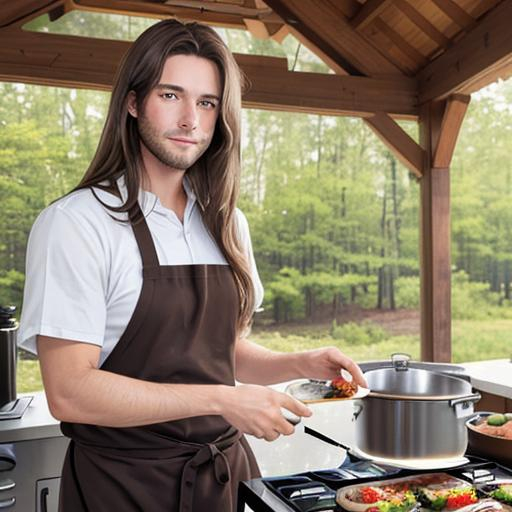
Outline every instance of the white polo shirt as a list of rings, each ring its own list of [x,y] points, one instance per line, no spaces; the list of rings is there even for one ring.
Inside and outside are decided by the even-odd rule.
[[[27,249],[26,280],[18,340],[19,346],[36,354],[36,336],[41,335],[89,343],[101,346],[100,365],[104,362],[122,335],[134,311],[142,286],[142,265],[140,253],[130,224],[120,222],[112,217],[127,219],[127,214],[113,213],[100,204],[89,188],[74,192],[50,205],[37,217],[30,234]],[[140,190],[139,201],[152,235],[161,265],[213,264],[228,264],[203,222],[196,199],[186,180],[184,180],[187,202],[182,224],[173,211],[164,207],[152,192]],[[247,219],[237,208],[236,217],[240,239],[250,263],[257,308],[263,300],[263,289],[255,264]],[[122,177],[118,182],[122,200],[107,192],[95,188],[97,196],[107,205],[120,206],[126,198],[126,188]]]

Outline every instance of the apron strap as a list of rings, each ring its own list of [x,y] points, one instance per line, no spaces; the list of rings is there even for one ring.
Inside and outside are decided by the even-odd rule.
[[[216,480],[219,484],[224,486],[231,481],[231,472],[229,462],[225,454],[212,444],[209,444],[204,446],[184,465],[182,477],[179,508],[179,512],[193,512],[193,505],[194,491],[198,467],[206,463],[213,463],[213,470]],[[233,511],[231,491],[228,494],[229,503],[223,505],[226,511]]]
[[[136,205],[132,211],[130,211],[130,220],[136,241],[138,245],[142,260],[143,268],[152,267],[159,267],[159,262],[158,257],[152,236],[143,213],[142,212],[138,203]]]

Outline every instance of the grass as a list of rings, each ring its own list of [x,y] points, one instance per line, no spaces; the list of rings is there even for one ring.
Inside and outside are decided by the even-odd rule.
[[[261,345],[273,350],[285,352],[291,352],[311,349],[326,346],[336,346],[342,351],[357,361],[364,361],[386,359],[394,352],[405,352],[411,355],[413,359],[419,359],[420,345],[419,336],[392,336],[378,343],[368,344],[354,344],[349,341],[335,339],[330,336],[328,327],[313,326],[305,328],[300,332],[287,326],[284,334],[278,331],[254,331],[251,339]],[[508,358],[512,356],[512,320],[454,320],[452,324],[452,359],[454,363],[493,359]],[[20,360],[18,364],[18,375],[17,386],[19,392],[31,392],[43,389],[38,362],[33,360]]]

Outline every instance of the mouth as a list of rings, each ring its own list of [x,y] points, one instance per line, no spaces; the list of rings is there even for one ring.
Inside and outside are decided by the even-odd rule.
[[[198,144],[196,143],[198,142],[192,139],[177,137],[172,137],[168,139],[178,144],[183,145],[190,146]]]

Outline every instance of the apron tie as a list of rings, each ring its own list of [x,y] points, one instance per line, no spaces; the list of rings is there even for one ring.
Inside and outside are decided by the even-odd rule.
[[[231,471],[229,462],[224,451],[233,445],[240,437],[239,433],[235,438],[231,437],[217,444],[213,443],[209,443],[202,446],[193,457],[188,460],[183,469],[183,474],[182,476],[179,509],[180,512],[193,512],[193,505],[194,489],[197,476],[197,471],[200,466],[206,463],[212,463],[215,478],[219,485],[225,486],[231,479]],[[228,497],[229,502],[224,510],[232,510],[232,497],[230,491]]]

